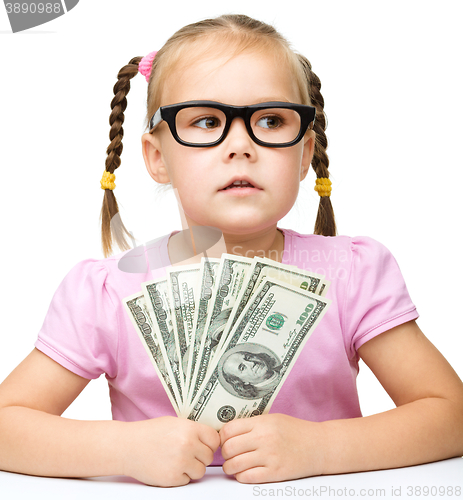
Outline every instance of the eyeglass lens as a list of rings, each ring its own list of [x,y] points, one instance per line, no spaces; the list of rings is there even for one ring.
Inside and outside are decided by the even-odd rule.
[[[176,116],[176,125],[177,133],[181,140],[188,143],[203,144],[215,142],[222,136],[226,123],[226,115],[218,109],[205,107],[189,107],[180,110]],[[298,136],[301,125],[301,121],[299,113],[291,109],[281,108],[271,108],[255,111],[250,118],[250,122],[253,133],[261,141],[273,144],[279,144],[290,143]]]

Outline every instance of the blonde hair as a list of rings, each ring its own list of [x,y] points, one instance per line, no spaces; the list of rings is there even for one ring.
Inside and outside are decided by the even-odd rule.
[[[272,54],[282,64],[289,68],[295,76],[302,104],[310,104],[310,99],[305,72],[299,61],[298,57],[291,49],[287,40],[283,37],[271,26],[243,15],[225,15],[214,19],[209,19],[185,26],[175,33],[158,52],[153,62],[151,74],[148,86],[148,94],[146,122],[147,126],[149,119],[161,105],[161,95],[167,78],[178,68],[193,64],[199,59],[212,58],[217,56],[217,52],[221,47],[225,47],[230,59],[243,52],[248,51]]]
[[[223,42],[218,46],[227,46],[227,53],[232,57],[244,51],[263,52],[272,54],[292,71],[298,88],[302,104],[310,104],[316,107],[315,134],[315,149],[312,165],[318,178],[329,178],[329,160],[326,153],[327,141],[325,133],[326,125],[326,117],[323,109],[324,100],[320,92],[321,84],[319,79],[312,70],[310,62],[303,56],[293,51],[289,43],[274,27],[244,15],[225,15],[212,19],[208,19],[185,26],[176,32],[157,53],[153,61],[148,87],[147,100],[146,127],[150,118],[161,105],[162,95],[166,80],[182,65],[193,64],[195,60],[217,56],[217,42]],[[130,81],[138,72],[138,67],[141,57],[135,57],[118,72],[118,80],[113,89],[115,95],[111,103],[112,111],[110,117],[110,144],[107,149],[106,171],[112,173],[120,166],[121,161],[124,113],[127,105],[126,96],[130,89]],[[121,251],[130,249],[125,237],[130,235],[121,221],[116,199],[112,190],[106,188],[100,216],[102,227],[102,245],[104,256],[108,257],[112,252],[113,236]],[[329,236],[335,236],[336,228],[333,210],[329,196],[323,196],[320,201],[314,233]],[[111,224],[111,220],[115,215],[119,215],[116,224]]]

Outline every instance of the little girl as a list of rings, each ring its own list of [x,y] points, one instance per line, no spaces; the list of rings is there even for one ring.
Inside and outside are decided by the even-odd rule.
[[[225,472],[246,483],[272,482],[311,476],[400,467],[463,455],[463,383],[414,322],[418,316],[394,257],[383,245],[370,238],[337,236],[332,206],[321,85],[308,60],[292,51],[284,38],[272,27],[244,16],[224,16],[189,25],[175,33],[157,53],[135,58],[119,72],[111,114],[111,141],[101,186],[105,191],[102,212],[103,260],[87,259],[74,266],[58,286],[33,351],[0,386],[0,469],[42,476],[80,477],[125,474],[151,485],[178,486],[203,476],[207,465],[222,465]],[[188,260],[184,251],[185,230],[152,241],[143,251],[146,265],[126,273],[119,265],[127,252],[111,257],[113,237],[122,249],[127,249],[125,227],[118,220],[114,175],[121,162],[124,113],[131,80],[140,71],[148,80],[147,119],[150,131],[142,136],[143,155],[149,175],[159,184],[171,183],[178,197],[185,229],[200,226],[220,229],[224,251],[237,255],[266,257],[307,270],[321,268],[331,284],[327,296],[333,302],[321,323],[308,341],[267,415],[229,421],[219,432],[195,421],[178,418],[123,307],[122,299],[140,290],[140,283],[165,275],[165,267]],[[59,417],[90,381],[104,373],[109,383],[113,421],[78,421]],[[291,209],[311,164],[315,172],[320,203],[313,236],[278,227],[278,223]],[[362,418],[355,385],[359,358],[363,358],[395,403],[396,409]],[[211,248],[208,257],[220,257],[220,252]]]

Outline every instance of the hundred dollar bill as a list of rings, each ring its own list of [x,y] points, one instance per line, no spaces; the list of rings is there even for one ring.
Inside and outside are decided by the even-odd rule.
[[[123,299],[123,303],[126,310],[137,333],[150,357],[152,363],[164,389],[178,416],[180,416],[180,409],[181,400],[175,386],[172,382],[173,378],[170,368],[164,361],[167,357],[165,352],[163,352],[163,346],[156,334],[156,330],[150,315],[143,292],[139,292]]]
[[[200,268],[200,264],[189,264],[191,265],[177,266],[166,270],[173,325],[180,363],[182,370],[182,388],[185,393],[185,385],[189,351],[193,330],[196,298]]]
[[[272,277],[319,295],[321,295],[320,291],[325,288],[330,283],[325,280],[323,275],[304,270],[291,265],[287,265],[256,257],[254,266],[261,269],[257,278],[252,291],[251,292],[251,296],[260,285],[265,277]]]
[[[322,296],[326,296],[330,283],[329,281],[324,280],[322,284],[321,282],[320,290],[319,288],[318,294]]]
[[[313,276],[319,276],[321,279],[316,291],[314,293],[325,297],[330,285],[330,282],[326,280],[324,275],[322,275],[305,270],[295,265],[291,265],[287,264],[277,263],[279,267],[280,266],[286,269],[293,269],[297,271],[305,273],[309,273]],[[276,262],[270,259],[264,257],[260,259],[270,263],[270,264],[275,266]]]
[[[249,301],[232,330],[226,345],[199,391],[191,406],[191,410],[187,418],[207,424],[218,430],[227,422],[236,418],[243,418],[267,413],[296,360],[304,345],[325,313],[331,301],[325,298],[272,278],[265,278]]]
[[[198,335],[198,328],[196,335],[196,341],[200,341],[198,348],[198,356],[195,363],[192,362],[190,376],[190,391],[188,397],[188,401],[192,401],[196,395],[198,389],[204,380],[211,359],[215,351],[236,300],[244,283],[248,270],[251,266],[253,259],[229,254],[222,254],[216,276],[216,285],[212,298],[209,302],[209,309],[203,323],[204,328],[201,331],[201,339]]]
[[[142,288],[151,319],[152,318],[159,340],[161,340],[164,348],[163,350],[166,354],[165,364],[169,366],[173,376],[172,381],[175,385],[180,398],[178,402],[180,407],[184,398],[182,387],[182,371],[179,358],[171,314],[171,310],[169,298],[167,278],[163,277],[158,279],[142,283]]]
[[[217,270],[221,260],[216,258],[206,258],[202,257],[201,260],[199,275],[199,285],[193,329],[193,334],[189,351],[187,374],[185,388],[185,393],[188,394],[188,389],[192,375],[195,370],[196,362],[202,340],[205,330],[206,322],[214,294]]]
[[[327,283],[322,275],[306,271],[268,259],[254,257],[249,273],[247,283],[242,289],[240,295],[236,301],[218,347],[217,347],[215,355],[220,355],[229,334],[244,309],[250,298],[265,278],[272,277],[313,293],[317,293],[322,283]]]
[[[272,259],[270,259],[266,257],[260,257],[262,260],[271,264],[277,264],[286,268],[297,269],[299,269],[298,266],[294,265],[280,263]],[[256,258],[258,257],[257,255]]]

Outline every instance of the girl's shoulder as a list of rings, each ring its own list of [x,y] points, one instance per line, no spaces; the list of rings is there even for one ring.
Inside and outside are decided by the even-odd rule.
[[[77,294],[95,301],[97,297],[117,307],[120,305],[122,299],[137,293],[141,290],[141,283],[153,280],[164,275],[166,265],[164,252],[167,252],[167,247],[161,244],[144,244],[105,258],[98,258],[90,257],[82,260],[73,265],[65,275],[56,293],[66,297],[74,290],[73,295]]]
[[[107,280],[108,286],[112,286],[116,288],[132,289],[136,290],[141,282],[152,280],[161,277],[165,274],[165,268],[171,265],[169,258],[167,246],[168,240],[174,232],[162,236],[127,250],[100,260],[91,260],[95,271],[103,267],[107,273]]]
[[[327,316],[331,328],[335,331],[336,325],[340,325],[349,359],[354,359],[358,348],[371,338],[399,324],[417,318],[418,314],[409,294],[399,266],[391,252],[383,244],[368,236],[342,236],[330,237],[308,234],[301,234],[288,229],[285,233],[285,246],[288,250],[286,263],[291,264],[323,276],[330,283],[327,295],[337,306],[331,306]]]

